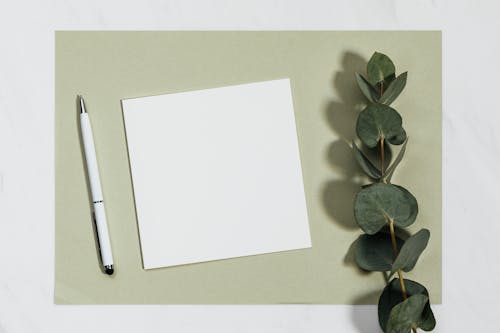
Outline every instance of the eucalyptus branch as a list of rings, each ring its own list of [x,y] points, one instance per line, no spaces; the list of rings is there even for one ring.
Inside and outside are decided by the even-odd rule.
[[[396,77],[394,64],[386,55],[375,52],[367,64],[367,78],[357,73],[356,78],[359,88],[369,101],[365,109],[359,114],[356,125],[356,132],[362,144],[368,148],[379,148],[380,169],[367,157],[353,141],[353,151],[356,159],[367,175],[376,182],[363,187],[356,195],[354,206],[355,221],[365,233],[358,238],[355,248],[355,259],[360,268],[369,271],[389,272],[389,278],[397,272],[397,277],[388,282],[379,299],[378,307],[379,323],[384,332],[401,333],[416,332],[418,327],[428,332],[435,327],[435,319],[430,307],[429,294],[426,288],[417,282],[403,278],[403,273],[413,269],[426,246],[430,237],[430,232],[426,229],[422,229],[405,240],[396,236],[396,228],[406,228],[414,223],[418,214],[418,206],[416,198],[405,188],[391,183],[393,173],[403,158],[408,140],[401,115],[389,105],[400,95],[406,84],[407,72]],[[385,158],[385,144],[397,146],[401,144],[401,149],[392,164]],[[386,169],[386,161],[390,165]],[[388,225],[389,232],[385,231]]]

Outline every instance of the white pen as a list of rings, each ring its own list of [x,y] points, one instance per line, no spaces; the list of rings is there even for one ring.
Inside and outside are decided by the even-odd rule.
[[[107,223],[101,186],[96,155],[93,137],[92,130],[88,114],[86,111],[83,98],[79,95],[78,97],[80,102],[80,121],[82,137],[87,167],[88,177],[90,185],[94,212],[94,219],[96,226],[100,254],[105,274],[112,275],[114,271],[113,266],[113,260],[110,240]]]

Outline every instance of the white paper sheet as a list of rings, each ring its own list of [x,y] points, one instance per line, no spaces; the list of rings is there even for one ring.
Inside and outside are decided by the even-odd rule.
[[[277,80],[210,89],[122,100],[144,269],[148,269],[312,247],[311,243],[304,192],[290,83],[288,79]]]

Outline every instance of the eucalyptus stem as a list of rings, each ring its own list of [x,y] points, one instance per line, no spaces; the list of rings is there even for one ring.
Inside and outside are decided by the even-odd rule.
[[[389,223],[390,233],[393,250],[394,250],[395,258],[398,256],[398,252],[394,227],[394,223],[393,223],[392,219],[388,219]],[[398,276],[402,291],[403,298],[407,300],[407,293],[401,269],[398,269],[397,274],[398,272]]]
[[[383,137],[380,141],[380,145],[381,159],[381,179],[384,179],[384,175],[385,171],[384,169],[385,161],[384,144],[384,139]]]
[[[383,136],[380,140],[380,144],[381,160],[381,179],[385,184],[385,179],[384,175],[385,171],[384,169],[385,163],[384,142],[384,138]],[[380,87],[380,96],[382,96],[384,91],[383,81],[382,80]]]

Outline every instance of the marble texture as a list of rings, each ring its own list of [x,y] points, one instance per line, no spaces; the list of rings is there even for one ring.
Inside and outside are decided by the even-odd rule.
[[[500,75],[499,12],[500,6],[497,1],[432,0],[410,1],[398,0],[354,1],[191,1],[60,1],[13,1],[3,5],[0,14],[0,40],[2,44],[0,55],[0,220],[0,261],[3,265],[0,275],[0,332],[87,332],[91,331],[128,332],[159,330],[177,332],[333,332],[378,332],[375,306],[312,306],[308,305],[260,306],[59,306],[53,305],[54,259],[54,30],[79,29],[149,30],[172,29],[246,29],[373,30],[442,29],[443,35],[443,305],[433,307],[438,320],[437,332],[495,331],[500,285],[494,283],[500,270],[494,263],[499,259],[500,244],[497,240],[500,224],[497,220],[500,210],[497,200],[496,187],[500,182],[495,172],[500,142],[495,125],[500,116],[496,99],[497,79]]]

